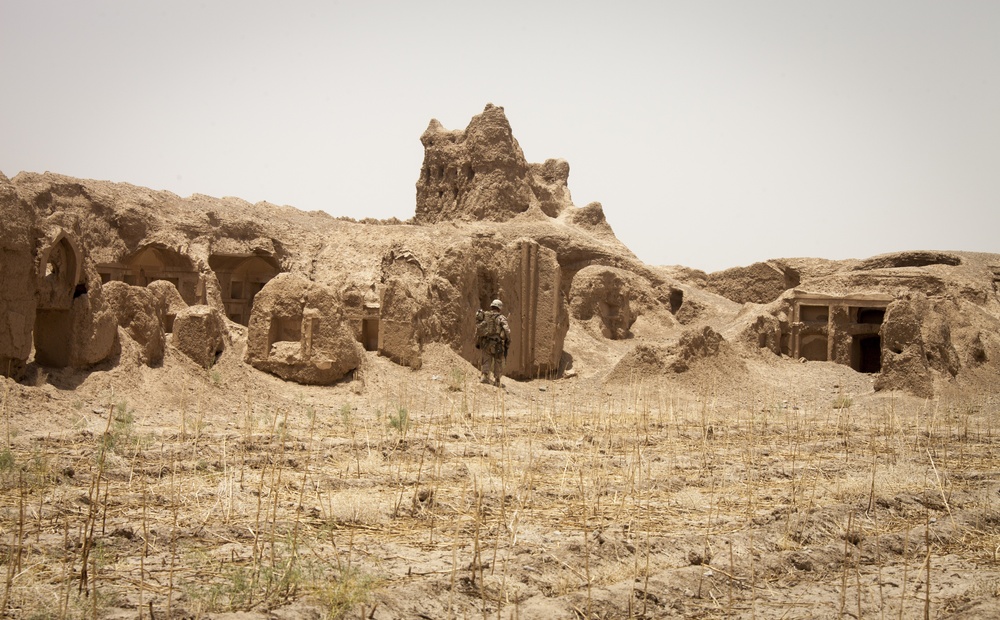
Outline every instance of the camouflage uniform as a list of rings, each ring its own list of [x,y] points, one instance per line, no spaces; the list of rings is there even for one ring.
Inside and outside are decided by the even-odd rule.
[[[501,378],[503,374],[505,357],[510,341],[510,329],[507,320],[498,310],[500,303],[496,300],[490,310],[484,313],[483,318],[491,326],[490,333],[477,341],[476,345],[481,351],[481,359],[482,383],[492,383],[497,386],[501,386]]]

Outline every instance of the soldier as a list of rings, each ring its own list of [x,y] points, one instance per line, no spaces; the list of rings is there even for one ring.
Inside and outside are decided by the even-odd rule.
[[[482,354],[481,361],[482,383],[488,384],[492,383],[498,387],[501,387],[501,377],[510,342],[510,330],[507,320],[502,314],[502,302],[498,299],[492,302],[490,310],[485,313],[481,310],[477,311],[476,342],[476,348],[481,350]],[[491,373],[494,378],[491,382]]]

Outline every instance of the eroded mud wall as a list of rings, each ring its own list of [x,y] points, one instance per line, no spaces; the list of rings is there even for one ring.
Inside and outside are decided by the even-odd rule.
[[[509,253],[511,257],[507,272],[501,280],[506,312],[511,329],[511,344],[507,360],[506,375],[516,378],[529,378],[557,374],[568,325],[568,315],[561,293],[561,273],[555,252],[541,246],[533,240],[523,239],[516,242]]]
[[[25,362],[30,354],[32,327],[35,319],[36,305],[34,286],[35,278],[34,245],[33,231],[34,225],[34,212],[20,201],[14,188],[6,177],[0,172],[0,249],[0,375],[19,377],[23,372]]]

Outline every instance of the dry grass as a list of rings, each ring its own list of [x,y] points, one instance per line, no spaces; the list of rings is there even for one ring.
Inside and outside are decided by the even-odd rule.
[[[237,415],[204,411],[195,401],[172,413],[131,411],[129,403],[118,402],[85,428],[18,441],[0,456],[0,490],[3,608],[10,617],[100,618],[120,609],[137,618],[208,617],[220,611],[258,611],[302,605],[330,616],[531,617],[546,610],[569,617],[801,617],[844,614],[893,618],[939,613],[962,602],[949,573],[969,575],[966,592],[997,597],[1000,545],[996,410],[960,402],[912,406],[877,398],[786,403],[758,393],[724,404],[707,389],[694,396],[652,382],[590,392],[536,392],[511,407],[505,392],[463,383],[457,376],[434,392],[409,384],[362,401],[346,391],[322,407],[293,402],[245,403]]]

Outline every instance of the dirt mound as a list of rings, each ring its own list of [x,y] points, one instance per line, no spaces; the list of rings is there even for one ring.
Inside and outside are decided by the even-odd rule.
[[[608,374],[607,379],[614,382],[629,381],[639,377],[647,378],[670,373],[678,374],[686,372],[703,360],[724,357],[727,364],[732,364],[732,370],[736,371],[742,364],[730,345],[711,327],[706,326],[701,328],[693,328],[685,329],[674,344],[638,344],[618,362]]]

